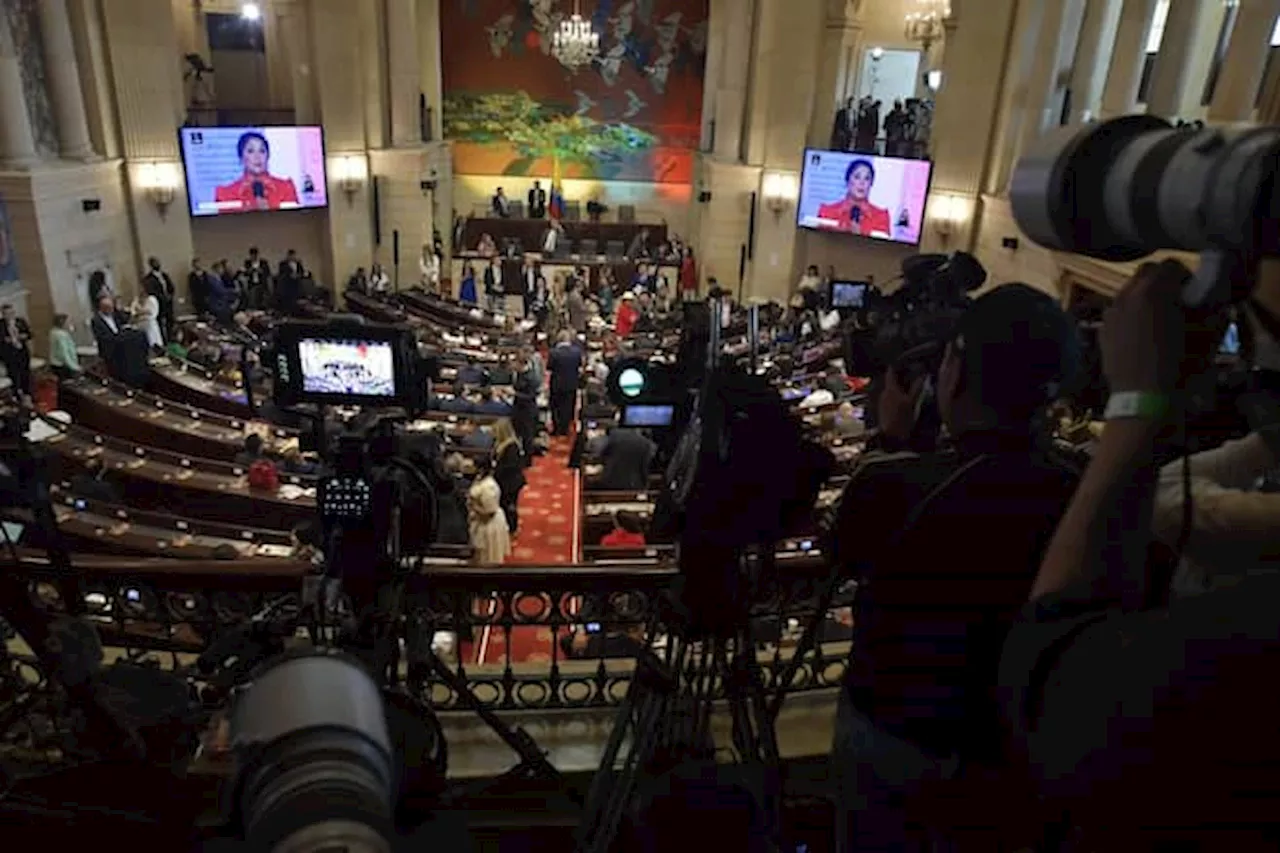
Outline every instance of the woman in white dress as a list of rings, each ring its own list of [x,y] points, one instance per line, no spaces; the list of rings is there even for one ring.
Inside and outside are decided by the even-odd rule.
[[[501,505],[501,490],[493,476],[491,459],[486,458],[477,463],[475,479],[469,491],[467,503],[468,507],[470,539],[474,552],[474,563],[481,565],[501,564],[511,552],[511,546],[508,522]]]
[[[154,350],[162,350],[164,346],[164,341],[159,322],[160,304],[155,294],[144,292],[134,303],[132,307],[132,323],[144,331],[149,345]]]
[[[421,282],[424,289],[432,293],[438,293],[439,289],[441,273],[441,262],[440,258],[429,245],[423,245],[419,263]]]
[[[369,277],[369,286],[372,293],[380,294],[389,292],[391,289],[391,282],[389,277],[380,263],[373,263]]]

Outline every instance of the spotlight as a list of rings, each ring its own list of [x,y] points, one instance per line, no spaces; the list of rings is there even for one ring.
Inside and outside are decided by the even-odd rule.
[[[258,21],[261,17],[261,7],[256,3],[244,3],[241,7],[241,17],[248,21]]]

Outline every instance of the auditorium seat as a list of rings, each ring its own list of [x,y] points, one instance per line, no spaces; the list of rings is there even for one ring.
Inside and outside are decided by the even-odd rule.
[[[586,257],[595,256],[599,254],[598,241],[591,238],[581,239],[579,246],[579,254]]]
[[[514,200],[509,203],[510,214],[511,218],[517,219],[521,219],[525,218],[524,202],[518,200]]]
[[[581,217],[581,206],[580,201],[568,201],[564,203],[564,220],[574,222],[580,221]]]
[[[625,257],[625,251],[626,247],[623,241],[617,240],[610,240],[606,242],[606,255],[611,258],[617,259]]]
[[[631,224],[636,222],[636,209],[634,205],[618,205],[618,220],[620,223]]]

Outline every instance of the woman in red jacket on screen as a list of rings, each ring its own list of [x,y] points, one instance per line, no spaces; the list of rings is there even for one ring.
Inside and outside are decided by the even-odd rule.
[[[869,195],[875,180],[875,168],[870,160],[859,158],[851,161],[845,172],[846,196],[838,201],[820,205],[817,215],[819,219],[836,223],[831,225],[824,222],[820,227],[849,232],[865,236],[892,238],[892,228],[889,210],[875,206],[870,202]]]
[[[265,135],[257,131],[248,131],[240,136],[237,145],[237,155],[243,167],[243,173],[236,181],[216,188],[214,198],[220,212],[237,212],[259,210],[275,210],[286,204],[298,205],[297,189],[292,179],[272,176],[268,171],[270,151]]]

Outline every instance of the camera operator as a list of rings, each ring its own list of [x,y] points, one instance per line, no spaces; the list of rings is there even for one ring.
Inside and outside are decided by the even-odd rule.
[[[1245,344],[1243,355],[1253,368],[1249,390],[1239,396],[1238,404],[1252,430],[1248,435],[1194,455],[1185,463],[1190,476],[1191,512],[1182,562],[1175,572],[1171,593],[1178,596],[1195,594],[1236,582],[1242,575],[1265,571],[1280,571],[1280,495],[1264,493],[1257,488],[1264,477],[1280,468],[1280,406],[1275,379],[1280,375],[1280,347],[1268,329],[1277,329],[1276,314],[1265,304],[1280,296],[1280,291],[1271,292],[1271,286],[1280,283],[1273,273],[1271,281],[1259,280],[1253,301],[1238,310]],[[1183,538],[1185,496],[1184,461],[1178,458],[1161,467],[1155,498],[1153,533],[1164,544],[1175,548]]]
[[[1054,299],[1023,284],[1009,284],[973,301],[957,321],[937,376],[937,402],[954,447],[930,453],[869,451],[852,477],[839,505],[833,547],[836,562],[859,582],[852,654],[837,717],[831,762],[838,783],[837,828],[838,850],[900,850],[910,835],[910,816],[931,782],[968,779],[975,765],[997,764],[1000,755],[999,712],[993,697],[1000,643],[1026,597],[1043,548],[1074,487],[1076,476],[1051,458],[1045,413],[1079,362],[1075,327]],[[906,447],[915,428],[925,381],[921,376],[905,390],[894,366],[887,373],[879,400],[879,422],[886,447]],[[984,804],[1017,815],[1021,808],[1005,792],[988,797]]]
[[[1176,599],[1160,610],[1124,610],[1120,597],[1139,584],[1150,529],[1142,515],[1155,483],[1154,460],[1159,440],[1176,421],[1185,376],[1210,362],[1223,328],[1192,321],[1180,298],[1190,273],[1174,261],[1142,268],[1111,306],[1101,333],[1103,365],[1112,393],[1107,422],[1091,461],[1047,551],[1023,615],[1008,636],[1000,671],[1018,744],[1047,803],[1086,830],[1101,829],[1117,849],[1137,849],[1128,836],[1140,833],[1152,842],[1174,837],[1186,844],[1206,829],[1223,850],[1273,849],[1280,802],[1280,741],[1276,736],[1280,692],[1268,684],[1280,654],[1280,574],[1248,575],[1229,588]],[[1248,546],[1249,531],[1240,531],[1239,541]]]

